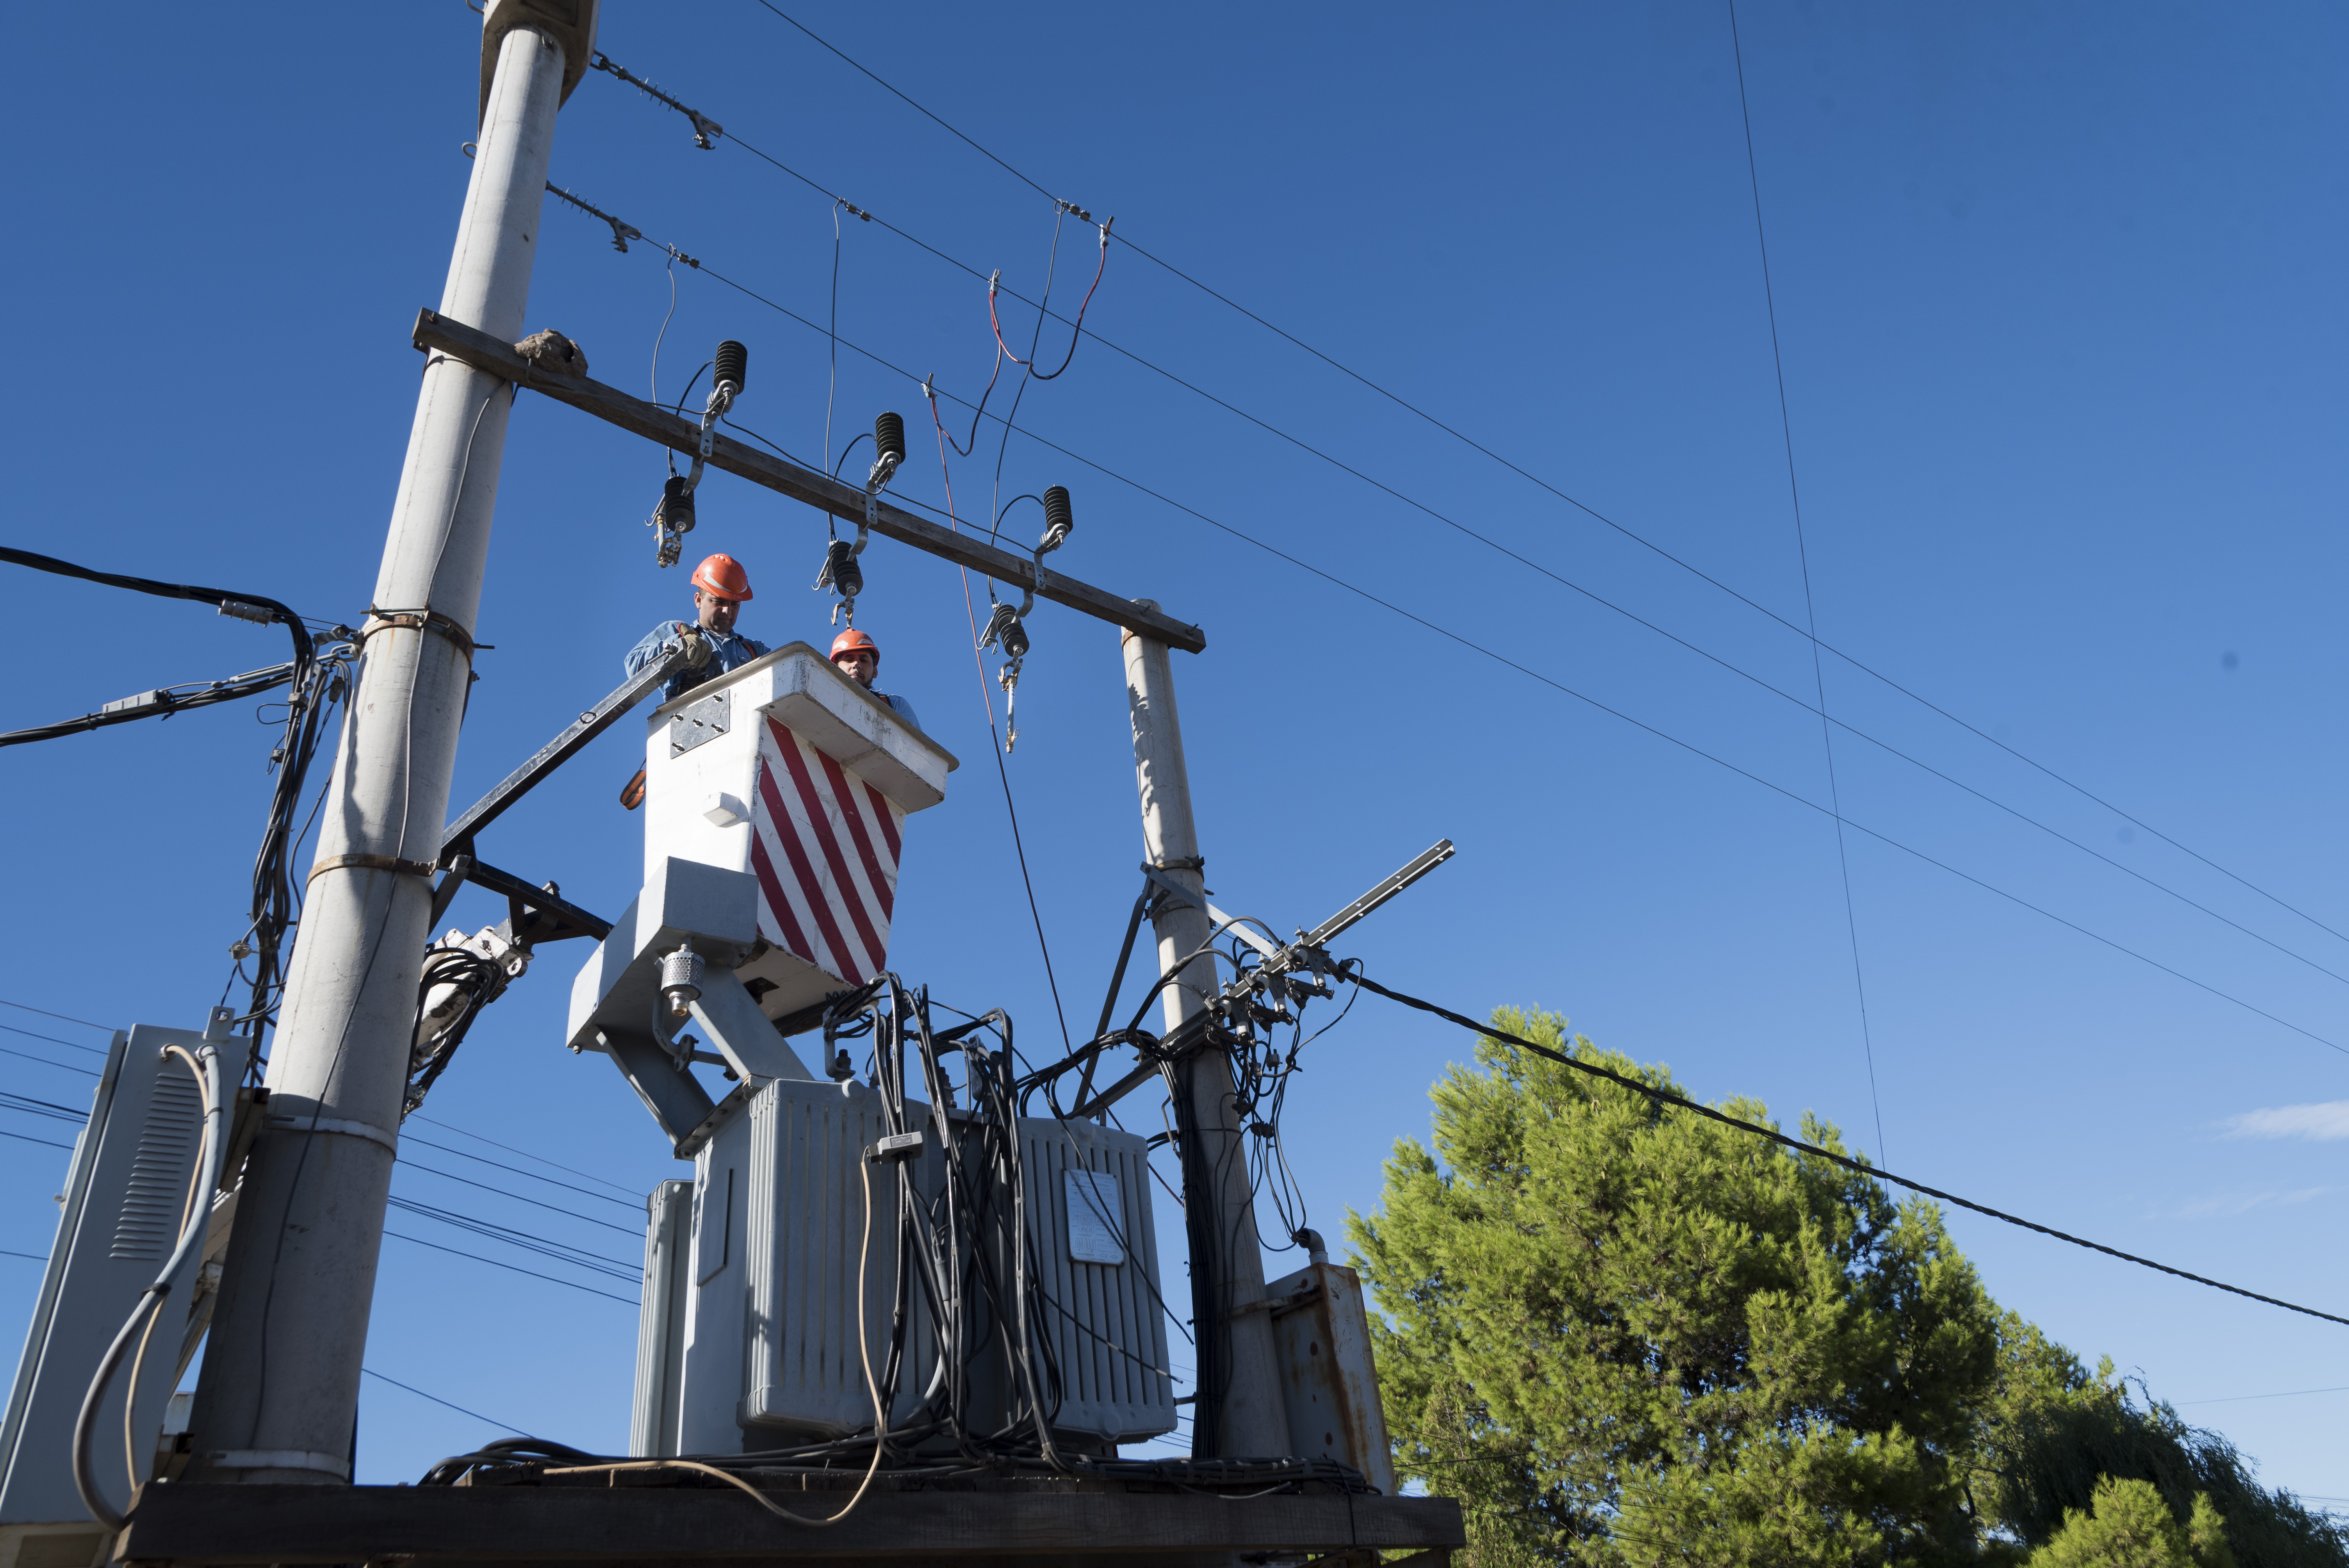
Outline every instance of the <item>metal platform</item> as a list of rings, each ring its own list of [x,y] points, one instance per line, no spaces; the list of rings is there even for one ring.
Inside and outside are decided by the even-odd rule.
[[[113,1560],[136,1564],[364,1563],[534,1568],[595,1563],[599,1568],[684,1568],[695,1564],[785,1560],[798,1568],[880,1568],[968,1560],[1075,1568],[1142,1560],[1155,1568],[1196,1568],[1247,1560],[1374,1563],[1376,1551],[1417,1551],[1413,1563],[1443,1564],[1464,1541],[1461,1511],[1453,1500],[1350,1494],[1333,1489],[1236,1499],[1184,1491],[1170,1484],[1037,1478],[879,1478],[856,1511],[829,1528],[791,1524],[722,1483],[662,1474],[572,1479],[575,1484],[352,1487],[160,1485],[144,1489]],[[781,1506],[819,1516],[836,1511],[860,1479],[854,1473],[754,1477]]]

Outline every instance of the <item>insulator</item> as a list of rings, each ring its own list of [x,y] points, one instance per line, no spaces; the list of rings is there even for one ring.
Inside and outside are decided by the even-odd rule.
[[[692,490],[688,487],[686,477],[672,474],[665,481],[663,494],[656,514],[673,531],[679,533],[690,531],[694,527],[695,511]]]
[[[1047,536],[1058,540],[1064,540],[1072,528],[1072,514],[1069,491],[1065,487],[1055,485],[1044,490],[1042,499],[1047,519]]]
[[[874,439],[877,454],[884,459],[894,457],[901,462],[905,455],[904,422],[901,416],[895,412],[884,412],[875,418]]]
[[[854,599],[863,592],[864,580],[855,558],[854,545],[848,541],[835,539],[828,544],[825,561],[814,587],[819,590],[829,588],[845,599]]]
[[[715,356],[715,383],[719,384],[731,383],[738,393],[746,386],[747,347],[740,342],[729,339],[719,343]]]
[[[1019,660],[1030,650],[1030,643],[1019,613],[1009,603],[998,603],[983,631],[980,647],[999,646],[1004,655],[1010,660]]]
[[[219,614],[262,624],[267,624],[276,619],[276,612],[265,607],[231,599],[223,599],[217,605]]]

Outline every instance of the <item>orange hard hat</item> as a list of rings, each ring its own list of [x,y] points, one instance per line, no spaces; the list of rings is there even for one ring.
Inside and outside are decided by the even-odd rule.
[[[864,631],[852,627],[839,634],[832,644],[830,656],[836,661],[844,654],[870,652],[877,664],[881,654],[877,644]]]
[[[705,558],[697,567],[691,577],[692,584],[719,597],[735,601],[750,601],[753,596],[746,573],[739,562],[728,554],[717,553]]]

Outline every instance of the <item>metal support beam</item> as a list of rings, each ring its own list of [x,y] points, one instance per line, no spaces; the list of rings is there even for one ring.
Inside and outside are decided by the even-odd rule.
[[[440,864],[447,865],[456,852],[470,852],[470,842],[476,834],[682,668],[695,667],[696,646],[681,647],[624,683],[589,710],[583,712],[541,749],[452,821],[443,832]],[[700,662],[708,663],[706,645],[698,645]]]
[[[883,501],[870,525],[876,533],[1191,654],[1205,650],[1204,632],[1164,614],[1152,602],[1123,598],[1051,570],[1040,586],[1033,561],[952,531]],[[438,311],[420,311],[413,334],[415,346],[507,379],[682,453],[698,449],[699,425],[599,382],[550,372],[523,359],[511,343]],[[798,466],[719,434],[708,464],[854,523],[867,521],[863,489]]]

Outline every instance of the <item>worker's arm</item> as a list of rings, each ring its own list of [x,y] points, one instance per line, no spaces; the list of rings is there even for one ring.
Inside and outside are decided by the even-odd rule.
[[[681,634],[681,624],[674,621],[664,621],[629,651],[624,658],[624,675],[632,677],[658,661],[667,650],[677,645]]]
[[[910,701],[902,696],[875,693],[901,717],[916,729],[921,729],[922,726]]]

